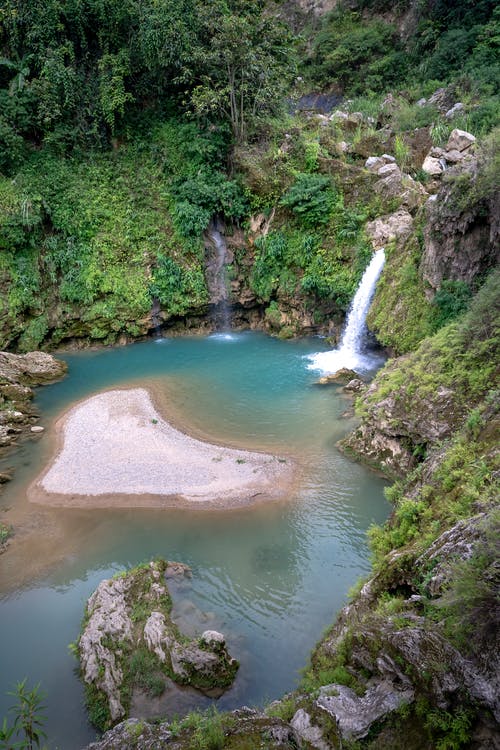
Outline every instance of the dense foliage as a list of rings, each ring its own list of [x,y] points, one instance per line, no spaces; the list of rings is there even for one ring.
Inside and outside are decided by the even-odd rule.
[[[60,0],[3,0],[0,9],[0,169],[12,169],[20,163],[28,148],[46,142],[65,150],[76,143],[87,145],[107,144],[112,134],[121,134],[129,128],[136,111],[173,108],[194,113],[213,122],[225,122],[238,140],[279,104],[293,68],[290,64],[290,41],[287,29],[264,11],[264,1],[246,3],[241,0],[217,0],[209,4],[196,0],[129,0],[123,3],[95,0],[65,3]]]
[[[483,0],[477,3],[470,0],[411,3],[406,1],[394,4],[381,0],[358,0],[354,3],[341,4],[326,18],[319,33],[314,37],[312,48],[305,70],[314,82],[324,87],[333,87],[350,94],[386,91],[394,87],[422,85],[429,81],[446,83],[457,79],[465,90],[494,97],[497,114],[500,78],[499,45],[500,9],[494,0]],[[398,28],[398,21],[404,13],[408,14],[402,28]],[[371,11],[367,16],[362,11]]]

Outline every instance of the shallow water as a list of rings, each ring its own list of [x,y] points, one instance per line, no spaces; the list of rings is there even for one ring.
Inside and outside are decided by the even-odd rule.
[[[349,429],[350,421],[339,417],[349,404],[339,389],[314,387],[315,374],[307,369],[307,355],[326,347],[317,338],[285,343],[253,332],[228,336],[192,337],[152,341],[121,348],[66,355],[70,375],[60,383],[40,389],[36,397],[48,432],[39,443],[27,445],[6,463],[19,465],[15,477],[0,500],[6,519],[20,519],[17,542],[0,560],[0,718],[13,700],[3,694],[26,675],[30,684],[40,681],[47,695],[47,728],[51,749],[76,750],[94,738],[96,732],[86,723],[82,691],[67,645],[77,637],[86,599],[102,578],[157,555],[189,564],[193,570],[192,582],[173,589],[176,616],[189,630],[220,629],[227,635],[230,648],[242,664],[234,687],[217,702],[220,709],[263,703],[293,688],[313,646],[345,600],[348,588],[369,568],[365,532],[370,523],[383,521],[388,512],[380,478],[342,456],[333,445]],[[49,458],[52,450],[50,428],[54,418],[75,401],[97,391],[130,382],[153,385],[163,392],[173,419],[208,438],[240,446],[296,454],[304,468],[300,486],[287,500],[234,511],[106,510],[45,509],[28,505],[24,491]],[[203,703],[187,693],[170,709],[173,713]]]

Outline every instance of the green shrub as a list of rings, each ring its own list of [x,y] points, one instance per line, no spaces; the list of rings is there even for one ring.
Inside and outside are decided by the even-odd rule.
[[[280,205],[289,208],[305,228],[313,229],[318,225],[328,224],[336,198],[336,194],[332,188],[330,179],[326,175],[312,174],[298,174],[294,183],[284,195],[280,201]]]

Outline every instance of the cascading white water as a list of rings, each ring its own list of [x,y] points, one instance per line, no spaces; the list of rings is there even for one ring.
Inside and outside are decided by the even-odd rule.
[[[219,222],[213,221],[208,230],[208,234],[216,251],[216,255],[209,269],[210,273],[208,281],[209,291],[211,295],[212,302],[218,306],[216,317],[216,328],[222,331],[229,331],[230,327],[230,310],[228,302],[228,293],[226,275],[227,251],[226,243],[223,235],[220,230]]]
[[[327,373],[334,373],[343,367],[361,372],[371,369],[375,363],[376,358],[362,353],[362,345],[366,327],[366,319],[377,282],[385,262],[385,256],[384,249],[380,249],[374,254],[370,263],[364,273],[351,305],[347,318],[345,329],[338,348],[331,351],[310,355],[310,369],[317,369]]]

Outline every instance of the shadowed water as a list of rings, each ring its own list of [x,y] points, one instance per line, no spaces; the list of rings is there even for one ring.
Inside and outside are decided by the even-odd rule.
[[[96,736],[85,717],[82,687],[75,673],[76,663],[66,646],[77,637],[86,599],[104,577],[157,555],[189,564],[193,570],[192,580],[173,589],[176,619],[192,632],[210,628],[223,630],[241,666],[235,685],[217,703],[221,709],[262,703],[293,689],[312,647],[345,600],[348,589],[369,566],[365,532],[370,523],[383,520],[388,512],[381,479],[339,454],[334,443],[349,429],[350,421],[339,418],[349,404],[339,390],[314,387],[315,374],[308,370],[306,357],[322,347],[318,339],[284,342],[251,333],[220,337],[166,339],[121,348],[68,355],[69,375],[63,382],[41,389],[36,397],[48,432],[40,443],[25,447],[17,456],[17,475],[1,499],[2,506],[25,521],[19,533],[19,543],[0,558],[0,718],[12,701],[3,694],[26,675],[30,683],[40,681],[47,694],[49,747],[76,750]],[[51,451],[50,422],[74,401],[104,388],[129,383],[151,385],[164,393],[169,412],[198,434],[242,447],[270,449],[296,455],[304,468],[298,490],[285,501],[233,511],[84,510],[30,508],[24,497],[26,488],[48,459]],[[166,712],[182,711],[206,702],[185,693]]]

